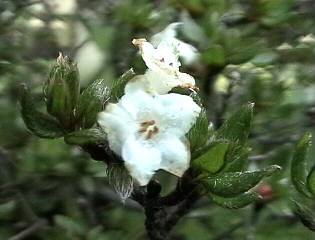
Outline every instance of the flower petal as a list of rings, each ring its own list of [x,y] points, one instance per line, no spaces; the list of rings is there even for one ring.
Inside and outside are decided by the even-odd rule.
[[[117,104],[108,104],[105,110],[98,115],[98,122],[101,127],[107,134],[108,139],[110,148],[117,154],[121,156],[121,147],[123,143],[127,136],[131,136],[129,135],[134,133],[136,130],[135,122],[128,113]]]
[[[149,83],[150,88],[150,92],[154,92],[156,94],[164,94],[168,93],[171,89],[182,84],[180,80],[174,75],[172,74],[168,74],[162,71],[153,71],[149,69],[149,70],[146,71],[145,76],[147,80]]]
[[[188,74],[179,72],[175,74],[173,72],[169,73],[162,71],[156,71],[148,69],[144,75],[141,75],[131,81],[126,85],[125,92],[127,94],[132,93],[136,91],[141,90],[153,95],[160,94],[165,94],[175,87],[179,86],[186,87],[190,88],[195,86],[195,81],[193,77]]]
[[[159,149],[162,154],[162,161],[160,167],[160,168],[169,172],[177,176],[181,177],[186,170],[188,169],[190,160],[190,153],[189,149],[187,145],[187,141],[184,137],[182,141],[177,137],[173,135],[167,134],[161,139],[157,145]]]
[[[188,132],[195,122],[200,113],[201,109],[193,100],[191,97],[184,95],[172,93],[170,94],[156,96],[157,99],[163,107],[163,112],[161,115],[162,121],[162,125],[165,126],[165,132],[171,133],[177,136],[182,137]]]
[[[140,90],[144,91],[148,93],[152,93],[150,91],[150,83],[146,77],[145,75],[138,75],[133,78],[133,79],[129,81],[125,87],[125,89],[124,91],[126,95],[132,94]]]
[[[182,41],[177,38],[176,37],[177,33],[177,29],[181,26],[185,25],[184,24],[180,22],[176,22],[170,24],[162,31],[152,36],[151,40],[150,41],[154,47],[159,48],[158,46],[166,42],[170,45],[172,45],[176,48],[175,51],[177,51],[179,56],[180,56],[185,64],[191,64],[198,59],[199,55],[198,50],[193,46]]]
[[[178,47],[179,54],[182,59],[184,64],[188,64],[188,65],[193,63],[194,62],[199,58],[199,54],[197,49],[193,46],[177,39],[176,40],[175,42],[177,43]]]
[[[129,172],[132,177],[137,180],[140,186],[146,185],[152,177],[156,170],[160,169],[161,158],[161,154],[159,150],[151,145],[147,144],[146,142],[138,141],[133,137],[129,137],[125,142],[123,146],[122,152],[122,156],[125,162],[125,165]]]
[[[170,39],[175,38],[177,34],[176,32],[177,28],[181,25],[183,25],[183,23],[179,22],[176,22],[169,24],[165,29],[158,33],[154,34],[150,40],[154,47],[156,47],[163,41],[165,41],[165,39]]]
[[[143,120],[153,120],[151,119],[147,119],[147,117],[151,117],[156,115],[154,113],[162,111],[161,108],[160,104],[155,100],[153,96],[145,92],[141,89],[134,89],[132,92],[125,95],[120,99],[119,103],[122,108],[136,119],[140,122]]]
[[[151,43],[148,42],[144,39],[134,39],[133,44],[139,48],[143,59],[148,68],[154,71],[163,71],[168,72],[172,74],[176,73],[179,69],[177,68],[180,66],[180,62],[178,60],[178,56],[176,48],[171,41],[170,43],[167,42],[162,42],[157,49],[153,47]]]

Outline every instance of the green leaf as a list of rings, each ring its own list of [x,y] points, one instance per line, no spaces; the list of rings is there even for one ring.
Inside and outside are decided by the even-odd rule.
[[[251,124],[253,116],[253,109],[254,105],[253,103],[249,103],[249,104],[242,106],[241,109],[234,113],[229,119],[224,122],[222,126],[218,130],[216,135],[218,139],[224,139],[239,143],[240,145],[244,145],[246,143],[248,136],[250,132]]]
[[[46,99],[47,111],[56,118],[63,124],[68,128],[72,128],[73,124],[74,116],[74,110],[76,106],[78,100],[80,88],[79,79],[79,75],[78,70],[76,64],[72,63],[70,59],[60,54],[55,64],[52,68],[49,75],[48,79],[44,87],[44,94]]]
[[[216,133],[216,139],[221,139],[226,140],[230,142],[229,148],[227,152],[225,162],[226,162],[226,166],[224,171],[231,171],[235,170],[240,171],[244,168],[247,163],[247,159],[248,149],[246,146],[247,139],[250,132],[251,124],[253,117],[253,110],[254,104],[250,103],[243,106],[229,118],[226,120]]]
[[[312,197],[307,187],[307,153],[309,148],[311,144],[311,137],[312,137],[310,133],[306,133],[299,141],[296,146],[291,164],[291,176],[292,182],[297,190],[302,194],[308,197]]]
[[[294,205],[294,210],[295,214],[299,217],[304,226],[305,226],[312,231],[315,231],[315,216],[313,213],[312,209],[308,208],[307,206],[303,204],[303,205],[295,201],[293,201]]]
[[[207,118],[206,111],[203,107],[195,123],[190,130],[187,135],[187,138],[190,144],[190,148],[192,153],[201,148],[205,145],[209,137],[208,131],[209,125],[208,119]]]
[[[217,172],[223,167],[226,153],[230,144],[222,142],[217,142],[213,144],[211,144],[211,145],[205,153],[193,161],[193,166],[202,171],[205,171],[211,173],[215,173]]]
[[[202,182],[205,188],[211,192],[219,196],[226,197],[234,197],[249,190],[257,185],[263,178],[271,175],[280,169],[280,167],[276,165],[271,166],[259,171],[249,172],[231,172],[219,174],[214,176],[210,176],[205,179],[202,179]]]
[[[247,147],[240,147],[234,143],[230,143],[229,148],[226,155],[226,161],[225,159],[226,165],[223,170],[225,172],[239,172],[243,170],[243,169],[247,169],[248,163],[248,156],[250,149]]]
[[[133,69],[130,69],[122,75],[118,80],[114,82],[112,87],[111,90],[110,99],[112,102],[116,102],[123,96],[125,87],[128,82],[135,76],[135,73]]]
[[[20,100],[22,117],[27,127],[31,132],[39,137],[46,138],[56,138],[60,137],[64,135],[64,131],[60,125],[58,121],[51,116],[47,114],[37,111],[35,105],[35,101],[32,97],[28,91],[26,87],[23,87]]]
[[[309,191],[315,196],[315,167],[314,165],[308,175],[307,180],[307,186]]]
[[[81,127],[85,128],[89,128],[93,126],[97,119],[97,114],[102,111],[105,104],[109,99],[110,95],[110,92],[104,79],[97,79],[84,90],[81,95],[79,99],[76,116],[77,121],[79,122]]]
[[[210,194],[209,195],[212,201],[222,207],[230,209],[237,209],[242,208],[250,204],[255,202],[261,198],[259,194],[255,192],[247,192],[249,193],[245,193],[232,198],[225,198]]]
[[[74,145],[80,145],[82,146],[90,144],[101,144],[106,142],[106,136],[104,132],[103,132],[99,129],[93,128],[95,129],[86,129],[78,131],[73,132],[68,134],[64,136],[64,139],[67,144]]]

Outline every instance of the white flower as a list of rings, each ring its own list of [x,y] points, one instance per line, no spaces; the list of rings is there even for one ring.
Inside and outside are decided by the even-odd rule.
[[[152,36],[150,40],[153,46],[157,48],[160,44],[172,44],[179,50],[178,53],[181,58],[182,58],[184,63],[186,64],[190,64],[194,62],[199,58],[199,54],[197,49],[193,46],[182,41],[176,38],[177,33],[176,30],[177,30],[179,26],[183,25],[183,23],[179,22],[175,22],[177,23],[172,23],[167,26],[164,30]]]
[[[195,81],[193,77],[188,74],[180,72],[179,68],[181,64],[178,59],[180,55],[188,50],[195,51],[195,48],[175,38],[175,25],[171,25],[153,38],[157,44],[156,48],[145,39],[133,39],[133,44],[139,48],[143,59],[146,64],[148,69],[144,75],[139,76],[133,81],[127,84],[125,92],[127,93],[140,88],[151,94],[164,94],[169,92],[173,88],[179,86],[194,89],[195,87]]]
[[[125,88],[125,93],[131,93],[140,89],[141,89],[148,93],[153,95],[158,94],[165,94],[175,87],[179,86],[184,88],[188,88],[193,90],[196,89],[194,79],[189,74],[183,73],[167,74],[161,71],[156,71],[148,69],[144,75],[138,75],[133,79],[129,81]]]
[[[190,129],[195,122],[200,112],[200,107],[188,96],[177,94],[170,94],[153,96],[139,90],[123,96],[117,104],[108,104],[104,112],[99,113],[98,122],[107,134],[110,148],[117,154],[122,156],[126,167],[133,178],[137,180],[140,185],[146,185],[153,175],[158,169],[162,169],[180,177],[189,166],[190,158],[190,153],[188,144],[185,135]]]

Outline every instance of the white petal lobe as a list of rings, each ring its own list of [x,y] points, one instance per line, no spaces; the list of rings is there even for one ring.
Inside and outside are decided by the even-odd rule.
[[[163,169],[179,177],[181,177],[186,170],[188,169],[190,160],[190,152],[188,146],[187,141],[184,137],[182,141],[178,138],[172,135],[166,135],[159,143],[159,148],[162,154],[161,170],[162,169]]]
[[[138,181],[139,185],[142,186],[146,185],[152,177],[156,170],[160,169],[161,157],[160,151],[152,146],[142,143],[144,142],[136,141],[133,137],[129,137],[126,141],[123,146],[122,154],[123,160],[124,158],[126,168],[128,169],[131,176]]]

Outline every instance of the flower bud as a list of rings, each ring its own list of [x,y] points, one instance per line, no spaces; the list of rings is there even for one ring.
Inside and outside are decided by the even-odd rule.
[[[46,100],[47,110],[51,115],[55,116],[66,129],[72,130],[73,126],[74,116],[74,110],[76,106],[79,95],[80,88],[79,83],[79,79],[78,70],[76,64],[72,63],[70,59],[66,55],[65,57],[60,53],[55,64],[52,68],[49,75],[48,79],[44,87],[44,93]]]
[[[122,202],[124,203],[126,199],[130,196],[133,190],[133,180],[131,176],[130,176],[128,172],[123,165],[119,164],[111,163],[113,164],[108,164],[106,172],[107,174],[108,180],[110,185],[112,185],[114,189],[119,196]]]
[[[263,201],[268,201],[274,198],[274,193],[271,185],[270,185],[266,183],[261,185],[260,185],[257,190],[257,191],[262,198]]]

